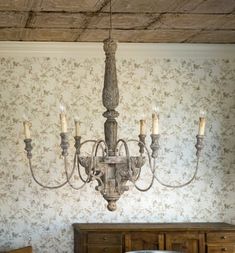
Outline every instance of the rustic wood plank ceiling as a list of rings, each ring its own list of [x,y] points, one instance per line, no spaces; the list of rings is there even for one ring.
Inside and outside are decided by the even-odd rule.
[[[235,0],[112,0],[113,18],[113,37],[120,42],[175,43],[235,43]],[[0,0],[0,40],[5,41],[69,41],[98,42],[102,41],[108,36],[109,20],[109,0]]]

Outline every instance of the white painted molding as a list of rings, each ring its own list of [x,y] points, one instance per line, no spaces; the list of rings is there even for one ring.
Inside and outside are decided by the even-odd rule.
[[[179,44],[169,43],[165,44],[157,43],[119,43],[118,46],[117,57],[123,58],[145,58],[149,57],[164,58],[183,58],[187,57],[194,58],[235,58],[235,44]],[[6,56],[17,57],[74,57],[78,58],[91,57],[100,57],[104,58],[104,53],[102,47],[102,43],[92,43],[70,42],[16,42],[2,41],[0,44],[0,57]]]

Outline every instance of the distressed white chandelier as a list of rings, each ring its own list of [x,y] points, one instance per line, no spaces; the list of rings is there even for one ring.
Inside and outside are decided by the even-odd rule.
[[[72,170],[68,170],[68,163],[67,159],[69,146],[67,128],[66,114],[63,109],[60,114],[61,128],[61,142],[62,156],[64,160],[65,178],[63,182],[55,186],[51,186],[45,185],[38,180],[35,176],[32,164],[32,140],[30,134],[31,121],[24,121],[25,143],[25,149],[27,153],[27,157],[29,162],[29,166],[32,176],[36,183],[45,188],[52,189],[56,189],[64,186],[68,184],[73,188],[77,190],[81,189],[88,183],[96,180],[98,184],[95,189],[100,192],[108,203],[107,208],[111,211],[116,210],[116,202],[125,191],[129,190],[129,187],[126,185],[128,181],[132,182],[138,191],[147,191],[152,187],[154,180],[158,181],[161,185],[168,187],[177,188],[188,185],[195,179],[198,169],[200,153],[203,147],[203,141],[205,126],[205,116],[199,117],[199,132],[196,137],[197,141],[195,146],[197,150],[196,153],[196,164],[194,173],[190,180],[180,185],[170,185],[159,179],[156,173],[156,162],[158,155],[160,134],[158,128],[159,119],[157,111],[152,114],[152,129],[150,151],[145,143],[146,133],[146,120],[140,120],[140,132],[138,140],[134,139],[127,140],[117,138],[117,122],[115,118],[120,114],[115,110],[119,103],[119,91],[117,81],[115,53],[117,48],[117,45],[112,38],[112,21],[111,0],[110,3],[110,21],[109,38],[104,41],[104,49],[106,57],[105,64],[104,84],[102,96],[103,104],[107,110],[103,113],[103,117],[107,118],[104,124],[104,139],[94,140],[88,140],[82,141],[79,132],[79,122],[75,120],[75,127],[76,133],[75,138],[75,151]],[[147,162],[151,173],[151,181],[148,187],[144,188],[140,188],[136,183],[140,176],[142,168]],[[88,143],[92,143],[93,145],[91,154],[88,156],[81,156],[81,148]],[[139,156],[132,156],[129,147],[129,142],[135,142],[139,147]],[[77,171],[82,184],[78,187],[75,187],[70,180]],[[122,149],[124,149],[126,155],[122,156]]]

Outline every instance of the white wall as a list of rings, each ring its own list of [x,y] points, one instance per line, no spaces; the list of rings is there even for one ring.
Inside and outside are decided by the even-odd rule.
[[[33,161],[36,174],[42,182],[54,183],[52,179],[61,179],[56,175],[63,171],[59,145],[59,105],[62,101],[66,105],[71,139],[70,153],[72,161],[73,145],[73,117],[78,116],[82,123],[81,130],[83,139],[103,137],[103,125],[104,119],[101,115],[105,109],[102,105],[101,96],[104,68],[104,57],[101,44],[57,43],[5,43],[0,43],[0,130],[0,250],[32,244],[36,253],[73,253],[73,233],[71,224],[75,222],[170,222],[223,221],[232,222],[235,218],[235,173],[234,136],[235,100],[235,45],[121,44],[118,49],[117,66],[120,92],[119,119],[119,137],[130,138],[137,138],[139,129],[138,120],[144,115],[148,121],[148,136],[151,130],[151,113],[153,105],[157,104],[160,109],[161,150],[159,156],[159,174],[164,181],[172,183],[183,182],[192,176],[195,165],[195,137],[198,127],[198,117],[201,109],[207,111],[207,121],[205,143],[197,178],[192,184],[184,188],[174,190],[163,187],[155,182],[151,190],[146,193],[140,193],[132,187],[130,191],[126,192],[118,202],[118,210],[112,213],[106,210],[106,203],[98,192],[94,190],[95,183],[89,184],[81,191],[77,192],[67,186],[58,190],[44,190],[32,180],[24,151],[22,124],[22,115],[27,113],[32,122],[33,152]],[[148,184],[147,173],[142,183]]]

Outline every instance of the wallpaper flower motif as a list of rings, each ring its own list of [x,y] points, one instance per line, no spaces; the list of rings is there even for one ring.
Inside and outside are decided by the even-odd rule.
[[[106,210],[106,203],[99,193],[94,190],[95,183],[88,184],[82,191],[75,191],[67,186],[58,190],[44,190],[32,180],[24,151],[22,124],[22,117],[25,113],[32,120],[33,158],[35,172],[42,182],[55,183],[63,178],[57,175],[63,171],[59,145],[59,104],[64,103],[67,109],[70,137],[70,157],[72,161],[73,145],[73,117],[78,116],[81,122],[81,133],[83,139],[103,137],[103,119],[102,114],[105,108],[102,106],[101,95],[103,83],[104,63],[102,58],[73,58],[29,57],[0,57],[0,82],[0,144],[0,250],[32,244],[35,253],[73,253],[73,238],[72,223],[79,222],[162,222],[229,221],[235,218],[235,159],[235,135],[234,131],[235,107],[235,59],[209,59],[179,58],[175,59],[153,58],[136,59],[132,58],[119,58],[117,64],[120,93],[119,118],[119,137],[132,137],[137,138],[139,129],[138,120],[144,115],[148,121],[148,134],[150,134],[152,107],[157,104],[160,109],[160,117],[161,149],[158,162],[158,173],[165,182],[175,183],[187,180],[192,175],[195,165],[195,144],[198,125],[198,118],[201,108],[207,112],[207,120],[205,145],[197,178],[192,184],[184,188],[174,190],[163,187],[155,182],[153,188],[147,193],[138,192],[132,186],[130,191],[126,192],[118,202],[118,210],[112,213]],[[141,183],[148,184],[147,175]],[[132,152],[137,152],[133,147]]]

